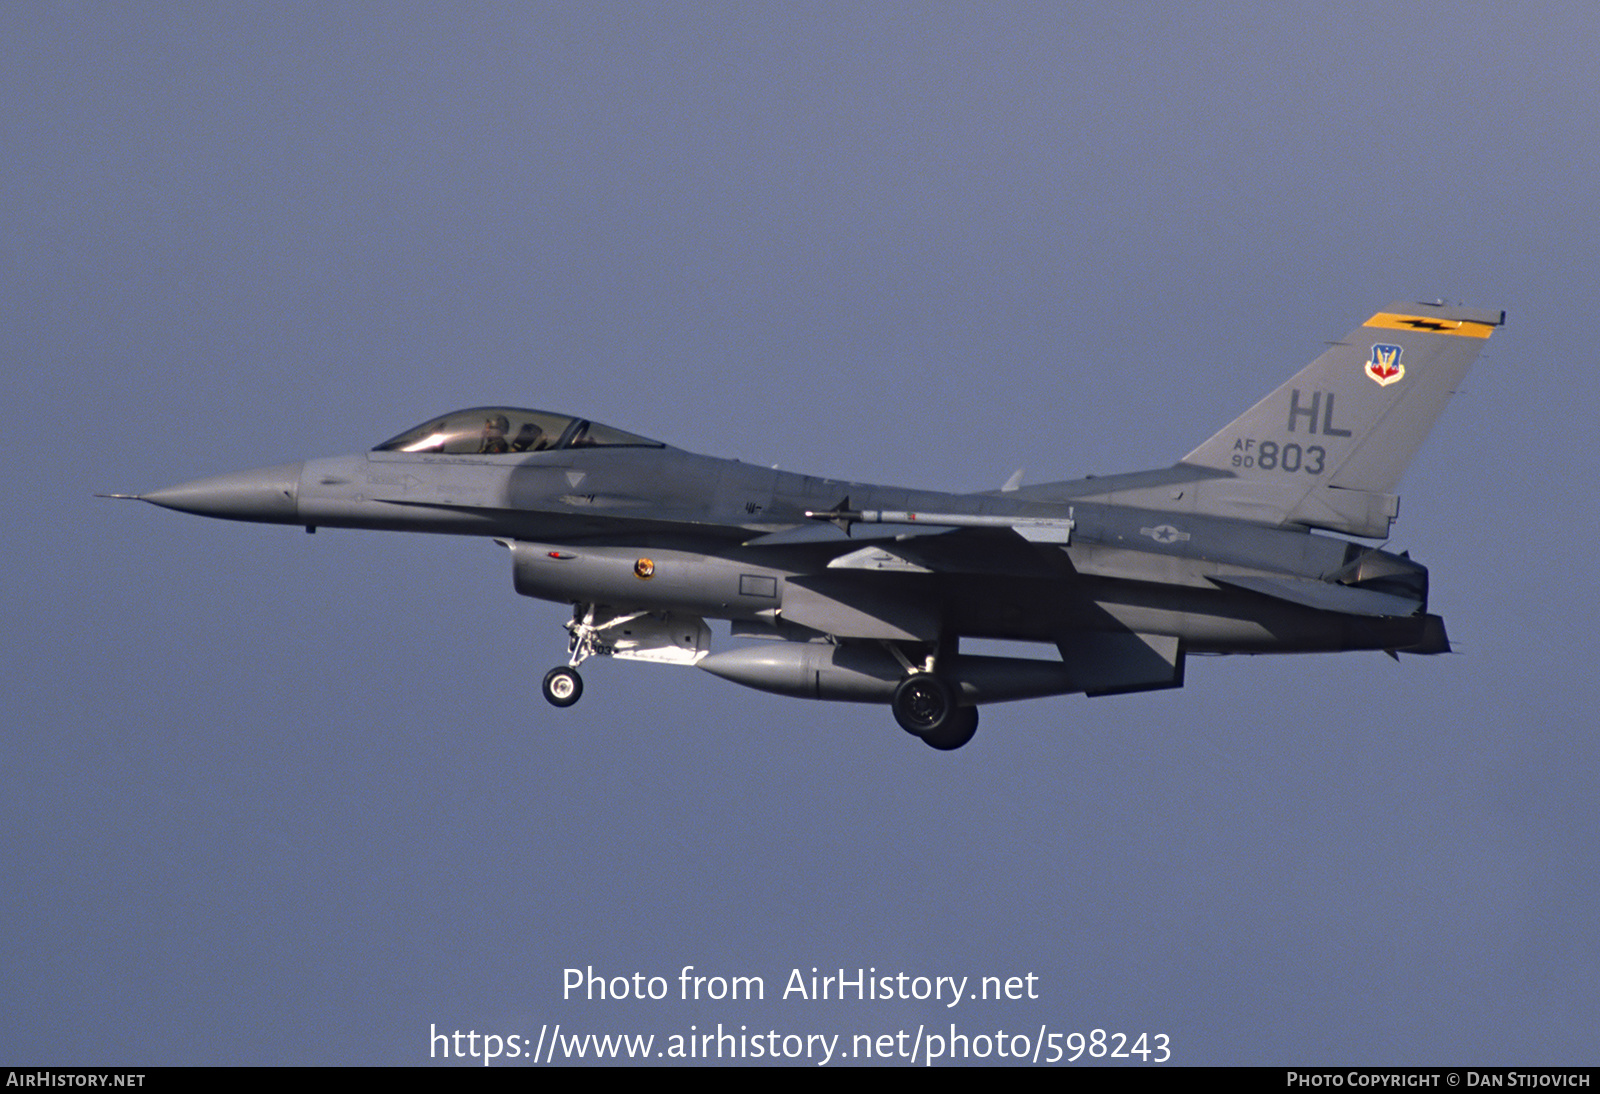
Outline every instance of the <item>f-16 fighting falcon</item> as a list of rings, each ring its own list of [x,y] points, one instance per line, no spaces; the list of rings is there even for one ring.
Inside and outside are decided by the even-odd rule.
[[[1397,481],[1504,312],[1404,301],[1384,308],[1171,467],[967,495],[835,481],[691,453],[584,417],[501,405],[453,411],[414,427],[364,453],[207,477],[133,497],[173,510],[233,520],[491,537],[509,552],[516,592],[572,606],[565,661],[544,676],[543,695],[558,708],[576,704],[584,690],[578,667],[594,656],[692,666],[747,687],[802,698],[888,704],[901,727],[936,749],[957,749],[973,738],[982,704],[1072,693],[1096,696],[1182,686],[1187,655],[1369,650],[1433,655],[1450,650],[1442,620],[1427,612],[1428,571],[1410,558],[1345,538],[1384,541],[1398,512]],[[962,653],[962,638],[1038,642],[1044,657],[1004,657]],[[708,619],[729,621],[736,644],[713,653]]]

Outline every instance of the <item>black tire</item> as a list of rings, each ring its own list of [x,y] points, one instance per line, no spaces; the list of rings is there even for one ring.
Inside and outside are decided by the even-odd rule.
[[[941,729],[957,709],[950,688],[940,679],[931,673],[917,673],[906,678],[897,687],[892,700],[893,713],[900,726],[909,733],[919,737],[924,737]]]
[[[581,677],[575,669],[567,666],[557,666],[545,675],[542,686],[543,693],[548,702],[559,708],[569,707],[577,702],[582,696],[583,684]]]
[[[936,750],[952,751],[960,748],[969,743],[975,734],[978,723],[978,707],[956,707],[942,728],[922,735],[923,742]]]

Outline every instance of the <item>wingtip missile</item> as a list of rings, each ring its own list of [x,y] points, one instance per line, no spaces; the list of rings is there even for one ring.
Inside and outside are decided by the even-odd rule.
[[[861,511],[851,510],[848,495],[833,509],[820,511],[806,510],[803,515],[809,519],[828,522],[833,524],[849,535],[852,524],[868,519],[868,515]]]

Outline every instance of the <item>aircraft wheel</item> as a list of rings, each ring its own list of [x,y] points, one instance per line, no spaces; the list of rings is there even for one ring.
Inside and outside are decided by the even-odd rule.
[[[952,751],[960,748],[969,743],[975,734],[978,723],[978,709],[974,707],[956,707],[943,727],[922,735],[923,742],[936,750]]]
[[[908,677],[900,683],[893,696],[892,709],[896,720],[903,729],[917,737],[924,737],[943,728],[956,708],[950,689],[941,679],[931,673],[917,673]]]
[[[575,669],[567,666],[558,666],[547,673],[544,678],[542,688],[544,696],[551,704],[559,708],[569,707],[577,702],[582,695],[583,685],[581,677]]]

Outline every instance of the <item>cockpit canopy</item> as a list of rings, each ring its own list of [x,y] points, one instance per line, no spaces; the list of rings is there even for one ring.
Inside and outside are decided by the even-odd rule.
[[[453,412],[417,426],[375,447],[372,451],[383,452],[497,455],[595,447],[666,447],[662,443],[584,419],[537,410],[509,407],[478,407]]]

